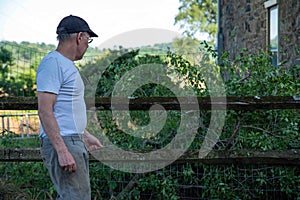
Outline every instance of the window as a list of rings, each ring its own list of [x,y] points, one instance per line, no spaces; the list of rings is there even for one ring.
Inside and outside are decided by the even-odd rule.
[[[270,49],[272,59],[271,60],[273,66],[277,66],[278,65],[279,51],[279,25],[278,27],[279,22],[278,13],[278,9],[277,0],[268,0],[270,1],[266,1],[264,5],[268,10],[268,19],[267,17],[268,23],[268,31],[267,35],[268,35],[267,45]]]
[[[271,53],[272,59],[272,64],[275,66],[279,65],[278,64],[278,40],[279,36],[278,29],[278,6],[275,6],[269,9],[269,45]]]

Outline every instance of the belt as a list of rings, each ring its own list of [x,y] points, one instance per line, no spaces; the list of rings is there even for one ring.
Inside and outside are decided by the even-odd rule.
[[[73,135],[63,136],[62,135],[62,139],[65,141],[84,141],[84,134],[71,134]],[[46,142],[50,142],[49,138],[47,137],[42,137],[41,139],[40,137],[41,144],[45,143]]]

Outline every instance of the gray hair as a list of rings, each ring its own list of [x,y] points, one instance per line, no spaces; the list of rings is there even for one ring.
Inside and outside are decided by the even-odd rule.
[[[62,33],[57,35],[57,40],[60,41],[64,41],[66,39],[71,38],[71,34],[69,33]]]

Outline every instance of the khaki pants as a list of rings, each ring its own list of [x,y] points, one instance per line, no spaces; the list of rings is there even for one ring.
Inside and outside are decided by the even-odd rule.
[[[41,155],[43,159],[45,165],[50,175],[52,181],[58,193],[57,198],[59,200],[91,200],[91,194],[89,174],[89,168],[88,164],[89,160],[88,153],[84,143],[82,135],[73,135],[71,136],[64,136],[63,139],[69,151],[73,156],[75,160],[77,169],[76,172],[70,172],[63,170],[63,168],[59,166],[58,157],[56,152],[48,138],[41,138]]]

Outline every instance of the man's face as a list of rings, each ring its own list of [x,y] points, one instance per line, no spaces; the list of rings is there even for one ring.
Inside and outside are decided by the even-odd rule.
[[[77,34],[77,42],[78,46],[77,47],[78,53],[76,57],[76,61],[77,60],[83,59],[82,58],[86,51],[89,45],[92,41],[92,39],[91,39],[89,34],[84,32],[81,32]]]

